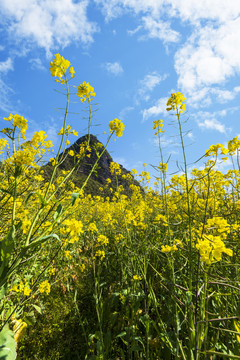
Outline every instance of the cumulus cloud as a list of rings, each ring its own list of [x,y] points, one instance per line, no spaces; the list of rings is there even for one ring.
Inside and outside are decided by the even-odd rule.
[[[120,111],[119,116],[119,118],[123,121],[124,121],[128,113],[134,110],[134,107],[130,106],[128,106],[124,108]]]
[[[172,29],[169,21],[165,21],[160,18],[160,12],[165,13],[163,12],[169,8],[168,0],[164,4],[164,0],[150,0],[146,1],[140,0],[115,0],[107,2],[103,0],[94,0],[100,7],[107,21],[119,16],[129,11],[135,14],[140,15],[141,19],[141,24],[134,30],[128,30],[129,35],[133,35],[138,32],[142,29],[144,29],[146,35],[141,36],[140,39],[157,38],[161,40],[165,43],[172,42],[176,42],[180,40],[180,35],[177,31]]]
[[[6,29],[10,35],[15,38],[17,42],[22,40],[26,41],[30,44],[34,43],[45,49],[48,54],[57,46],[64,47],[73,42],[80,41],[85,44],[93,41],[93,35],[98,29],[96,24],[88,20],[87,15],[87,8],[89,1],[85,0],[76,3],[72,0],[2,0],[1,5],[0,14],[2,18],[2,22],[8,23]]]
[[[144,79],[140,80],[140,86],[138,92],[138,96],[140,96],[146,100],[149,100],[150,96],[149,93],[153,91],[155,87],[159,85],[160,83],[166,79],[168,75],[166,74],[161,75],[157,72],[155,71],[145,76]]]
[[[101,6],[102,11],[107,20],[117,17],[129,11],[136,13],[134,14],[148,13],[156,18],[163,14],[168,14],[169,17],[179,17],[183,21],[189,21],[196,25],[203,19],[208,19],[214,21],[224,22],[235,17],[240,11],[240,3],[235,0],[229,0],[227,4],[221,0],[207,0],[203,1],[195,0],[122,0],[113,0],[109,1],[101,0],[94,0],[97,4]]]
[[[169,98],[166,97],[158,99],[155,105],[149,108],[143,110],[142,113],[143,117],[142,122],[144,122],[150,118],[154,116],[155,117],[161,114],[167,115],[166,106],[166,104],[168,99]]]
[[[179,76],[178,85],[188,93],[190,93],[200,87],[206,86],[210,86],[218,84],[223,84],[230,77],[240,72],[240,50],[236,48],[237,39],[240,37],[240,17],[215,28],[212,26],[207,26],[197,30],[189,39],[188,44],[183,46],[175,55],[175,67],[176,71]]]
[[[5,113],[10,113],[10,112],[14,113],[14,110],[10,99],[11,97],[14,93],[13,89],[10,87],[0,78],[0,109]]]
[[[123,69],[120,63],[118,62],[108,62],[103,65],[103,66],[108,72],[116,76],[121,74],[122,72],[123,74]]]
[[[13,67],[13,62],[11,58],[9,58],[5,61],[0,62],[0,73],[6,73],[10,70],[11,70],[15,69]]]
[[[35,59],[30,59],[29,62],[31,65],[31,69],[35,70],[35,69],[39,70],[43,70],[45,71],[46,69],[44,65],[42,63],[41,59],[37,58],[33,58]]]
[[[204,129],[209,129],[219,131],[221,133],[225,133],[226,131],[225,125],[220,123],[219,121],[214,118],[207,118],[209,119],[205,119],[201,122],[199,122],[198,126]]]
[[[236,90],[230,91],[225,89],[226,82],[232,77],[240,73],[240,49],[236,46],[240,37],[240,2],[235,0],[229,0],[227,3],[221,0],[206,0],[204,1],[194,0],[112,0],[107,2],[103,0],[95,0],[108,21],[113,18],[128,13],[135,15],[138,20],[137,28],[127,31],[131,35],[139,34],[141,30],[141,39],[154,38],[158,38],[165,44],[171,42],[173,43],[181,40],[179,30],[174,29],[175,19],[180,20],[182,28],[186,25],[190,26],[190,35],[185,38],[183,43],[177,50],[175,54],[175,68],[178,78],[178,88],[182,90],[188,97],[195,97],[191,100],[193,105],[198,103],[202,106],[209,106],[214,98],[219,102],[224,102],[232,100],[237,94]],[[194,91],[197,95],[193,95]]]
[[[13,61],[10,57],[7,60],[0,62],[0,109],[5,112],[13,112],[12,107],[12,105],[10,99],[12,95],[14,92],[12,88],[6,84],[4,78],[7,73],[14,70]]]
[[[202,111],[198,112],[197,113],[192,115],[193,118],[195,118],[199,127],[204,130],[214,130],[224,134],[231,132],[231,128],[227,128],[223,123],[216,119],[222,118],[226,116],[228,112],[232,112],[232,109],[223,109],[225,110],[218,111],[211,113],[206,111]]]
[[[184,92],[187,96],[187,100],[188,105],[194,108],[203,108],[208,106],[212,104],[213,100],[213,99],[219,103],[223,104],[235,99],[238,94],[240,91],[240,87],[237,86],[229,90],[229,89],[222,88],[218,87],[210,87],[204,86],[202,87],[197,89],[197,91],[194,91],[190,93]]]
[[[144,28],[147,32],[147,37],[152,38],[157,38],[163,41],[164,45],[165,43],[174,42],[178,42],[180,39],[180,34],[176,31],[171,29],[171,26],[169,22],[165,22],[158,20],[155,19],[150,16],[144,16],[142,19]]]
[[[240,91],[240,87],[238,86],[239,87],[235,87],[231,90],[221,89],[217,88],[213,88],[211,91],[212,94],[217,96],[217,100],[221,103],[225,103],[234,99]]]
[[[127,33],[132,36],[133,35],[134,35],[142,29],[142,27],[140,24],[138,27],[132,30],[127,30]]]

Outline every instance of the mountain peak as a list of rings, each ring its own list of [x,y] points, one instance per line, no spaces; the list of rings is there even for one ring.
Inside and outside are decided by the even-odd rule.
[[[113,160],[107,149],[99,159],[98,158],[105,146],[99,141],[95,135],[90,134],[89,145],[90,150],[86,151],[79,165],[74,172],[74,178],[72,181],[78,186],[80,186],[79,179],[85,179],[88,175],[96,161],[98,161],[97,167],[91,176],[91,181],[96,182],[96,186],[101,187],[105,185],[107,179],[111,179],[111,188],[116,189],[117,184],[115,175],[112,175],[110,169],[110,165]],[[60,156],[60,158],[65,158],[59,166],[59,170],[69,170],[73,167],[76,160],[74,157],[69,155],[69,151],[72,150],[77,154],[80,154],[82,149],[87,145],[88,141],[88,135],[86,134],[78,139],[75,143],[65,150]],[[129,180],[124,179],[122,176],[118,176],[118,185],[122,185],[127,192],[129,191]],[[125,169],[120,163],[121,175],[127,175],[129,174],[132,180],[131,183],[140,186],[140,185],[134,178],[127,169]]]

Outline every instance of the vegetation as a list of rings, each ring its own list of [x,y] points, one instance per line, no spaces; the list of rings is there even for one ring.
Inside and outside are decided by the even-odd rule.
[[[77,88],[77,94],[82,102],[88,106],[89,114],[88,134],[82,143],[67,150],[68,158],[72,157],[73,161],[68,169],[61,167],[66,159],[66,148],[69,144],[69,135],[78,135],[67,123],[69,99],[69,82],[74,76],[74,70],[69,61],[56,54],[50,65],[51,73],[66,91],[66,109],[62,128],[59,133],[61,141],[56,156],[50,160],[47,167],[42,168],[42,158],[52,148],[44,132],[35,132],[31,140],[26,142],[27,120],[18,115],[11,115],[6,119],[11,125],[2,131],[9,140],[0,139],[0,150],[3,155],[1,166],[0,209],[0,304],[1,308],[0,359],[47,359],[127,360],[144,359],[148,360],[177,359],[190,360],[240,358],[240,296],[239,254],[240,226],[239,218],[240,196],[240,175],[238,157],[240,142],[237,137],[229,141],[227,148],[220,144],[213,145],[205,152],[206,162],[204,169],[188,172],[181,118],[185,110],[185,99],[181,93],[172,94],[167,103],[167,110],[171,112],[178,126],[184,161],[183,174],[173,176],[167,182],[167,167],[161,145],[161,138],[164,125],[162,120],[153,121],[154,134],[158,140],[161,162],[155,168],[158,172],[155,184],[158,190],[148,189],[149,173],[145,170],[140,174],[132,170],[143,187],[136,185],[131,174],[123,172],[119,164],[111,162],[109,168],[112,178],[107,178],[99,190],[101,195],[84,191],[92,180],[96,187],[97,181],[92,178],[112,136],[122,136],[124,126],[118,118],[109,122],[110,132],[106,146],[91,147],[90,140],[92,101],[95,95],[93,88],[86,81]],[[88,172],[76,186],[76,170],[94,154],[95,159]],[[234,168],[224,174],[217,170],[218,160],[226,161],[230,157]],[[121,184],[128,181],[130,192]]]

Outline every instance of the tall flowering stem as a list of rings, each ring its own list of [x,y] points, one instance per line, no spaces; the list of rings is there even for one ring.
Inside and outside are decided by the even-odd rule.
[[[194,322],[193,315],[193,309],[191,308],[192,302],[192,293],[193,289],[192,280],[193,274],[192,243],[192,226],[191,213],[190,198],[189,183],[187,171],[187,163],[185,150],[183,138],[183,134],[182,125],[180,119],[181,114],[186,110],[185,102],[186,98],[180,92],[172,93],[170,98],[168,99],[166,111],[174,111],[177,118],[178,125],[180,137],[183,156],[184,162],[184,171],[187,201],[188,228],[188,248],[189,256],[188,267],[189,271],[188,278],[188,289],[189,301],[190,305],[188,307],[188,311],[189,335],[190,344],[189,349],[189,360],[193,359],[193,355],[192,350],[194,348],[195,342]]]

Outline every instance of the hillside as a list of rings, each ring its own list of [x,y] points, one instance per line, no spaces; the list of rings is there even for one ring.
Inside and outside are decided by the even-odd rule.
[[[110,165],[113,160],[107,149],[100,158],[97,166],[90,178],[87,185],[84,189],[86,193],[90,193],[95,196],[103,192],[98,190],[106,185],[106,180],[110,178],[111,182],[110,187],[114,190],[116,190],[117,184],[123,186],[126,194],[129,194],[130,190],[129,186],[131,183],[141,187],[138,181],[136,181],[129,171],[120,164],[121,173],[116,182],[116,176],[111,174]],[[81,187],[95,163],[104,148],[103,144],[97,139],[97,137],[91,134],[89,144],[91,150],[86,152],[80,163],[76,168],[71,179],[76,186]],[[61,153],[59,158],[62,159],[58,169],[66,171],[72,169],[76,163],[77,159],[76,156],[69,155],[69,151],[73,150],[75,154],[80,154],[87,141],[88,135],[84,135],[62,153]],[[51,164],[48,164],[44,167],[46,175],[50,173]],[[110,196],[111,192],[104,188],[104,195]],[[131,181],[124,179],[123,175],[128,175],[131,179]]]

